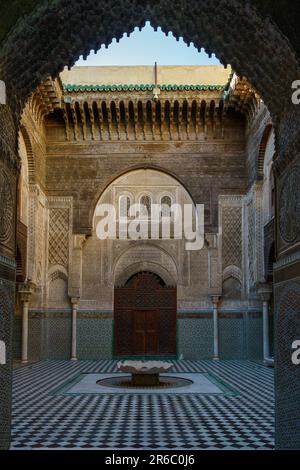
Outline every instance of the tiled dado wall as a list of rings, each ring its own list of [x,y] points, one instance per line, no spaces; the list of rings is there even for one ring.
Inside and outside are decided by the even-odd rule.
[[[30,359],[69,359],[71,352],[71,311],[62,311],[58,312],[30,312],[29,329],[29,355]],[[113,324],[112,313],[94,312],[79,312],[77,322],[77,355],[78,359],[108,359],[112,358]]]
[[[259,360],[263,358],[262,316],[262,312],[251,311],[245,313],[219,312],[219,351],[221,359],[248,359]],[[203,314],[189,314],[178,314],[178,355],[182,354],[185,359],[208,359],[213,357],[213,322],[211,313]]]
[[[219,322],[220,355],[221,359],[262,359],[262,317],[261,312],[249,312],[245,313],[220,313]],[[41,313],[31,312],[29,323],[29,356],[31,360],[44,359],[69,359],[71,348],[71,312],[49,313]],[[94,312],[84,313],[79,312],[77,323],[77,352],[78,359],[111,359],[113,355],[113,313],[98,313]],[[178,355],[186,359],[210,359],[213,355],[213,328],[212,313],[179,313],[177,324],[177,349]],[[20,358],[21,332],[21,317],[15,317],[14,338],[14,355],[16,359]]]

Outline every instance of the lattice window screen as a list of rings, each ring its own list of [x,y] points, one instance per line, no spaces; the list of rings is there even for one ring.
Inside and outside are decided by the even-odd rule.
[[[222,212],[222,246],[223,266],[223,270],[228,266],[234,265],[235,266],[241,267],[242,263],[242,209],[239,207],[223,207]]]
[[[68,266],[69,254],[69,208],[54,208],[50,210],[49,233],[49,263],[54,264],[52,265],[58,264],[64,266]]]

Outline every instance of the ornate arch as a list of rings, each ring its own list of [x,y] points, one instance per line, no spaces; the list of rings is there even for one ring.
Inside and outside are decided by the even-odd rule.
[[[136,165],[129,168],[112,176],[102,188],[98,191],[93,200],[89,213],[89,227],[93,227],[93,222],[96,208],[102,196],[109,187],[111,185],[120,178],[128,173],[144,169],[156,171],[160,172],[172,178],[178,182],[187,193],[191,199],[192,203],[196,206],[195,200],[187,186],[182,180],[179,175],[177,175],[172,172],[168,171],[168,170],[155,165],[151,165],[147,164],[146,166],[141,167],[141,165]],[[147,193],[147,191],[141,191],[141,193]]]
[[[126,216],[127,216],[129,211],[128,210],[130,207],[134,202],[134,198],[133,194],[129,191],[128,190],[124,190],[118,199],[118,217],[123,217],[124,215],[123,211],[122,202],[126,197],[126,200],[125,205],[126,203],[125,210]],[[128,199],[129,201],[129,208],[128,205]]]
[[[241,269],[236,266],[233,265],[226,267],[223,272],[222,279],[223,283],[224,282],[231,277],[237,280],[241,285],[242,283],[242,274]]]
[[[109,45],[114,37],[118,41],[124,32],[131,33],[136,26],[141,28],[149,19],[154,27],[161,26],[164,32],[172,31],[177,38],[183,37],[187,44],[194,43],[197,48],[204,47],[208,53],[215,52],[223,64],[231,64],[238,74],[246,76],[257,89],[273,114],[282,112],[283,102],[288,103],[290,97],[287,83],[292,83],[299,74],[299,65],[292,47],[287,39],[269,17],[263,18],[251,3],[237,0],[147,0],[146,3],[138,0],[123,0],[117,7],[113,0],[95,2],[84,0],[58,0],[54,3],[43,2],[37,6],[33,13],[22,18],[10,33],[0,52],[0,60],[10,99],[15,95],[19,101],[15,104],[19,109],[33,90],[49,76],[56,76],[67,64],[70,68],[82,53],[86,57],[91,49],[98,50],[102,44]],[[24,43],[28,52],[24,54]],[[258,62],[265,65],[258,67]],[[47,40],[40,40],[46,36]]]
[[[147,243],[147,249],[153,251],[149,255],[148,259],[145,258],[145,254],[139,257],[139,252],[143,244],[139,244],[129,248],[122,252],[118,258],[115,261],[113,268],[114,283],[118,286],[123,285],[130,276],[141,271],[152,271],[163,279],[167,285],[177,285],[178,281],[178,269],[175,261],[171,255],[164,249],[153,244]]]
[[[125,284],[131,277],[140,272],[148,271],[153,273],[161,278],[167,286],[176,286],[177,282],[172,273],[171,273],[161,265],[147,261],[140,261],[129,266],[123,271],[119,273],[115,273],[115,286],[119,287],[120,286],[124,286]]]
[[[68,276],[67,272],[63,267],[59,266],[60,267],[54,266],[49,270],[48,277],[48,282],[50,283],[56,280],[57,279],[62,279],[67,282],[68,282]]]
[[[174,197],[171,192],[167,191],[165,191],[161,192],[158,196],[158,201],[156,201],[160,204],[162,203],[162,199],[165,197],[169,197],[171,202],[171,204],[175,203]]]
[[[36,181],[36,173],[34,155],[30,136],[26,128],[22,125],[20,128],[20,134],[21,134],[24,141],[26,150],[28,165],[28,180],[30,184],[34,184]]]
[[[69,307],[70,303],[70,300],[68,292],[68,276],[66,270],[60,266],[56,266],[51,269],[48,274],[47,293],[47,301],[48,305],[52,308],[63,307]]]
[[[273,125],[270,123],[265,127],[260,143],[258,152],[256,166],[257,164],[256,171],[256,176],[258,181],[263,180],[264,178],[264,169],[265,155],[268,142],[271,134],[273,130]]]

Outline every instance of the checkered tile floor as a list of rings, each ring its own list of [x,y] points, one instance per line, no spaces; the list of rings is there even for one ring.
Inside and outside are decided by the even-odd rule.
[[[14,388],[12,449],[102,449],[226,449],[231,450],[272,449],[274,445],[274,414],[273,371],[257,363],[246,361],[186,361],[175,361],[172,372],[211,373],[220,381],[238,392],[236,396],[191,395],[159,394],[136,395],[129,392],[124,394],[68,396],[51,394],[51,392],[71,380],[80,373],[116,373],[116,361],[45,361],[14,370]]]

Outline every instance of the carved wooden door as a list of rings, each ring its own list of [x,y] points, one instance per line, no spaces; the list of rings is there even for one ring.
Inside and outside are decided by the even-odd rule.
[[[158,337],[158,320],[159,312],[155,310],[137,310],[133,312],[133,321],[134,325],[133,330],[133,347],[135,355],[155,355],[159,354],[158,345],[159,344]]]
[[[177,292],[176,287],[167,287],[159,277],[149,272],[143,272],[136,275],[128,281],[124,287],[115,288],[114,305],[114,353],[118,356],[176,356],[176,323],[177,301]]]

